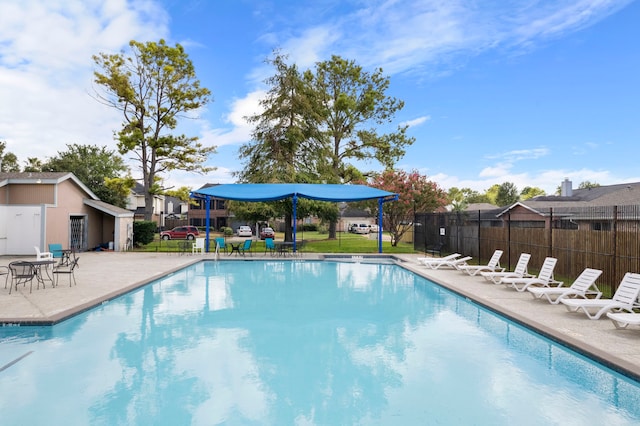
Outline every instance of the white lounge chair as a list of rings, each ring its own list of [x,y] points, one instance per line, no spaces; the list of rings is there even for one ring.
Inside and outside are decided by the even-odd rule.
[[[629,325],[640,325],[640,313],[634,312],[607,312],[607,316],[613,323],[617,329],[625,329]]]
[[[455,253],[442,257],[437,258],[433,257],[420,257],[416,259],[419,263],[423,265],[428,266],[429,263],[438,263],[446,260],[450,260],[461,257],[462,255],[458,253]]]
[[[537,277],[505,277],[501,279],[501,282],[507,286],[515,289],[520,292],[527,290],[530,286],[549,287],[552,285],[559,286],[563,285],[561,281],[556,281],[553,276],[553,271],[558,259],[551,257],[546,257],[540,271]]]
[[[582,311],[591,319],[598,319],[604,314],[608,312],[625,311],[632,311],[633,308],[640,307],[638,303],[638,298],[640,294],[640,274],[636,273],[626,273],[619,285],[616,291],[611,299],[570,299],[564,298],[560,300],[570,312]]]
[[[528,263],[531,255],[523,252],[520,256],[515,268],[513,272],[481,272],[481,274],[487,281],[491,281],[495,284],[501,284],[501,280],[504,278],[515,277],[513,278],[531,277],[532,275],[528,274]]]
[[[468,273],[469,275],[473,276],[481,272],[503,272],[505,268],[500,267],[499,261],[503,253],[503,250],[495,250],[492,256],[489,261],[486,265],[465,265],[460,267],[459,269],[464,272]]]
[[[564,298],[581,298],[586,299],[588,295],[593,295],[596,299],[600,298],[602,294],[598,289],[594,282],[602,275],[602,270],[586,268],[569,287],[529,287],[527,290],[531,293],[534,298],[540,299],[545,298],[550,304],[558,304]]]
[[[467,261],[471,260],[473,258],[470,256],[464,256],[466,257],[457,258],[446,260],[439,262],[435,262],[425,263],[425,267],[426,266],[431,269],[449,268],[458,269],[463,266],[467,265]]]

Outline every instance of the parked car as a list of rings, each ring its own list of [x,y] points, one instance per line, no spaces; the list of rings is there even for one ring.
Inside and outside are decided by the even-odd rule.
[[[370,232],[370,228],[368,224],[360,223],[362,224],[355,224],[351,225],[350,232],[360,234],[367,234]]]
[[[260,238],[263,239],[269,238],[273,238],[275,237],[275,233],[273,229],[269,227],[266,227],[262,229],[260,233]]]
[[[237,235],[240,237],[251,237],[252,235],[252,231],[250,226],[239,226],[237,230]]]
[[[370,226],[369,224],[370,232],[372,232],[377,233],[379,230],[379,228],[377,224],[371,224]]]
[[[193,240],[200,235],[197,227],[193,226],[179,226],[181,227],[176,227],[170,230],[160,232],[160,238],[164,240],[178,239],[182,239]]]

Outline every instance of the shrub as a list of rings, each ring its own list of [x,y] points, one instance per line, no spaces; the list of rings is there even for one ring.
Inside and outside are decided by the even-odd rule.
[[[150,221],[134,221],[133,226],[133,242],[136,246],[149,244],[154,241],[154,236],[157,226],[156,222]]]
[[[233,236],[233,229],[229,227],[222,227],[221,230],[223,234],[225,237],[229,236]]]
[[[309,231],[311,232],[318,231],[318,225],[316,224],[303,224],[302,226],[302,230],[305,231]]]

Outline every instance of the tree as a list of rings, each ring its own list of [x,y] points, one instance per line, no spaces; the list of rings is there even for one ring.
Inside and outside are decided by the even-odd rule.
[[[98,100],[123,113],[124,122],[117,136],[119,152],[123,155],[131,152],[140,166],[145,195],[145,220],[151,220],[153,213],[153,196],[163,190],[159,184],[162,173],[173,170],[193,171],[205,173],[214,169],[204,165],[209,155],[215,151],[215,147],[206,147],[198,142],[198,138],[172,134],[177,127],[179,118],[206,105],[210,99],[210,91],[200,86],[194,67],[181,45],[168,46],[164,40],[143,43],[130,41],[131,55],[101,53],[92,57],[100,70],[94,72],[95,82],[104,89],[104,93],[97,94]]]
[[[406,132],[408,126],[399,126],[395,132],[380,135],[375,127],[392,122],[396,112],[402,109],[404,105],[402,101],[386,95],[390,82],[389,78],[382,74],[382,68],[370,73],[364,70],[354,62],[334,55],[330,60],[317,63],[314,69],[306,71],[303,76],[314,113],[308,117],[313,128],[319,130],[314,136],[323,148],[322,152],[328,155],[327,168],[321,171],[324,181],[330,183],[347,183],[353,166],[349,160],[376,160],[387,168],[393,168],[395,162],[405,154],[405,147],[414,143],[414,138],[407,137]],[[330,238],[336,238],[335,221],[330,224]]]
[[[318,162],[323,160],[322,145],[313,142],[312,135],[318,131],[310,125],[308,116],[312,113],[310,101],[296,66],[286,64],[286,56],[277,54],[266,62],[274,67],[276,73],[264,81],[269,88],[265,98],[260,101],[263,112],[244,118],[255,127],[252,132],[252,141],[241,146],[239,156],[244,162],[244,169],[236,174],[240,181],[256,183],[299,182],[311,182],[318,181]]]
[[[5,153],[6,145],[6,141],[0,141],[0,172],[6,173],[13,172],[19,172],[20,168],[18,164],[17,156],[10,152]]]
[[[123,158],[118,155],[116,151],[94,145],[67,144],[67,150],[59,152],[42,165],[42,171],[53,172],[71,172],[97,196],[102,201],[124,208],[127,202],[127,198],[135,182],[132,177],[120,177],[129,170],[124,163]]]
[[[255,183],[302,182],[311,183],[319,181],[318,171],[326,156],[322,151],[323,147],[315,142],[312,136],[317,130],[310,125],[308,117],[313,113],[301,76],[295,65],[287,65],[285,56],[276,53],[274,57],[265,61],[274,67],[276,73],[264,81],[270,89],[260,103],[263,111],[245,119],[254,126],[252,133],[252,141],[240,147],[239,156],[244,162],[243,170],[236,174],[240,181]],[[232,203],[230,209],[247,220],[258,221],[265,221],[273,217],[285,217],[285,241],[292,241],[292,202],[279,202],[262,204],[254,207],[245,206],[241,203]],[[257,210],[265,210],[265,215],[252,214]]]
[[[522,190],[520,194],[520,198],[521,200],[525,200],[536,197],[537,196],[541,196],[546,195],[546,193],[543,189],[536,187],[531,187],[527,186]]]
[[[389,169],[373,177],[370,184],[374,187],[387,191],[399,194],[399,200],[383,204],[383,228],[392,234],[392,246],[396,246],[402,237],[412,226],[416,211],[427,212],[433,212],[439,207],[446,205],[447,201],[447,193],[435,183],[428,180],[426,176],[420,175],[417,171],[407,172],[400,170]]]
[[[581,182],[578,187],[578,189],[584,189],[595,188],[600,186],[600,184],[595,182],[591,182],[587,180],[582,182]]]
[[[505,206],[513,204],[519,200],[519,194],[517,188],[514,183],[508,182],[504,182],[503,184],[499,185],[495,200],[498,206]]]
[[[470,190],[470,191],[466,197],[466,202],[470,204],[479,203],[485,203],[492,204],[496,203],[486,194],[488,193],[482,193],[482,194],[477,191],[473,190]]]
[[[42,172],[43,170],[43,164],[41,160],[35,157],[29,157],[25,163],[24,172]]]

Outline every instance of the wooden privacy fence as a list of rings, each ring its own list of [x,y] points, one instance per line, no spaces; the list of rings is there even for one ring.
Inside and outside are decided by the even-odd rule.
[[[613,292],[626,272],[640,272],[640,205],[627,206],[615,206],[554,209],[549,208],[533,217],[529,214],[526,218],[502,210],[490,211],[416,214],[414,230],[414,249],[424,251],[426,247],[442,242],[444,246],[443,252],[456,252],[471,256],[479,263],[486,263],[496,249],[504,250],[501,265],[513,269],[521,252],[531,253],[530,269],[536,273],[546,257],[550,256],[559,259],[554,271],[557,278],[570,284],[586,267],[604,270],[597,283],[604,292]]]

